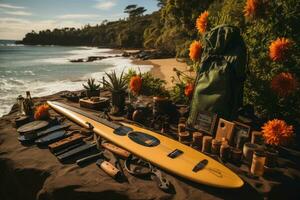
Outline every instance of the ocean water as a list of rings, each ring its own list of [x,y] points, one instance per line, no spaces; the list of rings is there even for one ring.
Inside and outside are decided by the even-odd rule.
[[[122,57],[114,57],[88,63],[71,63],[70,59],[86,58],[89,56],[112,56],[117,54],[111,54],[111,49],[102,49],[94,47],[75,47],[53,46],[39,46],[15,45],[14,41],[0,40],[0,116],[9,112],[19,94],[25,96],[25,91],[30,91],[33,98],[34,97],[49,95],[64,90],[74,91],[83,89],[82,84],[89,78],[94,78],[97,80],[101,80],[105,71],[108,72],[114,70],[119,73],[124,69],[125,71],[131,68],[135,69],[139,68],[142,72],[150,70],[152,66],[150,65],[134,65],[130,59]]]

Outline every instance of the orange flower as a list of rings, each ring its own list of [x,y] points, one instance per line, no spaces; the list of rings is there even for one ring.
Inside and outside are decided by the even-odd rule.
[[[132,76],[130,82],[130,90],[134,93],[138,94],[141,89],[142,85],[142,80],[140,76]]]
[[[199,60],[202,52],[202,47],[201,43],[197,41],[193,41],[190,46],[189,51],[190,51],[189,53],[190,59],[194,61]]]
[[[289,39],[283,38],[278,38],[274,41],[273,41],[269,47],[269,54],[270,58],[274,61],[281,61],[285,59],[288,52],[291,47],[292,43]]]
[[[208,11],[204,11],[204,12],[200,14],[196,21],[196,28],[198,29],[199,33],[203,33],[202,34],[206,32],[207,28],[208,20],[209,13]]]
[[[244,16],[247,17],[252,17],[256,14],[258,6],[258,0],[247,0],[246,4],[244,8]]]
[[[287,96],[292,93],[297,89],[298,85],[297,79],[290,73],[286,72],[282,72],[274,77],[273,78],[271,82],[271,89],[275,92],[276,92],[278,96],[284,97]]]
[[[49,110],[49,106],[46,104],[42,105],[41,105],[37,107],[34,115],[34,119],[37,120],[44,120],[49,119],[50,115]]]
[[[281,145],[285,145],[289,142],[293,135],[293,126],[291,126],[287,125],[285,121],[276,119],[273,119],[264,124],[262,128],[262,133],[266,143],[272,145],[277,145],[275,146]]]
[[[191,96],[193,93],[194,87],[192,83],[188,83],[185,87],[185,91],[184,92],[187,97],[191,97]]]

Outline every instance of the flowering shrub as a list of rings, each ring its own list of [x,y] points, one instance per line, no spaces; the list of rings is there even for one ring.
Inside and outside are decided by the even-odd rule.
[[[271,87],[274,92],[279,96],[284,97],[286,97],[295,92],[298,86],[298,83],[295,77],[290,73],[286,72],[282,72],[274,77],[273,78],[271,82]]]
[[[277,38],[276,40],[272,42],[269,48],[269,55],[271,59],[271,60],[276,61],[282,61],[288,58],[288,53],[292,45],[292,43],[289,39],[283,38]]]
[[[49,107],[47,104],[43,104],[43,105],[38,106],[35,111],[34,115],[34,119],[37,120],[45,120],[50,118]]]
[[[224,1],[223,6],[219,7],[217,2],[209,8],[211,26],[215,26],[221,24],[229,24],[237,26],[240,28],[247,47],[249,56],[248,69],[248,73],[245,84],[244,97],[244,103],[253,105],[258,116],[262,118],[270,119],[279,118],[284,119],[288,124],[300,124],[300,95],[298,82],[300,79],[300,39],[298,31],[298,23],[300,18],[299,5],[299,1],[293,0],[278,0],[274,1],[260,0],[243,0],[239,1],[233,0]]]
[[[209,12],[207,11],[203,11],[205,12],[201,13],[199,17],[197,18],[196,23],[196,28],[197,28],[199,33],[204,34],[206,32],[208,24],[208,20]]]
[[[167,96],[168,94],[165,88],[166,81],[156,78],[149,72],[142,73],[138,73],[134,70],[130,69],[124,77],[124,79],[128,82],[129,88],[129,90],[137,92],[140,94],[145,95],[158,95]]]
[[[200,42],[198,41],[193,41],[190,46],[189,51],[189,55],[191,60],[194,61],[198,61],[200,59],[202,51],[202,46]]]
[[[138,94],[140,91],[142,87],[142,80],[140,76],[136,75],[137,76],[132,76],[130,80],[129,87],[130,91],[135,94]]]
[[[263,137],[264,137],[266,145],[267,144],[276,146],[281,145],[287,145],[290,141],[293,135],[293,126],[287,125],[285,121],[276,119],[273,119],[264,124],[264,125],[262,128]]]

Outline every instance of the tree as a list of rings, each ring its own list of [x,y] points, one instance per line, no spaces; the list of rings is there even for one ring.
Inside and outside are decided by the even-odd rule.
[[[124,10],[124,14],[125,13],[129,14],[129,18],[135,18],[143,15],[143,13],[147,10],[143,7],[138,7],[137,5],[133,4],[132,5],[128,5]]]

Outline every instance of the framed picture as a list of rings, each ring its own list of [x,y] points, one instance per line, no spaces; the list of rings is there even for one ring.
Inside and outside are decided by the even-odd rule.
[[[232,121],[236,124],[235,125],[233,136],[234,137],[233,140],[233,145],[237,145],[239,139],[242,137],[246,139],[248,141],[250,140],[251,128],[251,127],[245,124],[235,121]]]
[[[200,111],[198,114],[197,119],[196,119],[194,124],[193,125],[194,128],[199,130],[200,131],[210,135],[213,135],[214,130],[217,118],[217,114],[205,111]]]

